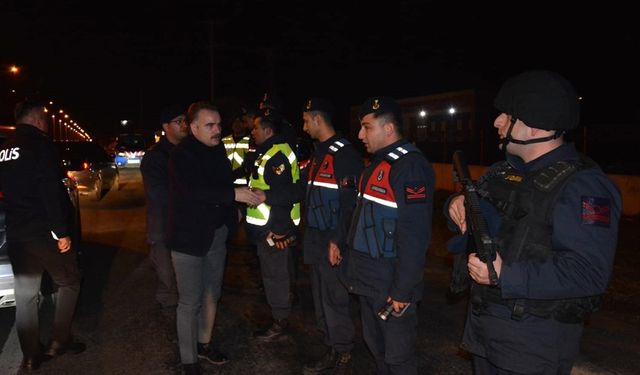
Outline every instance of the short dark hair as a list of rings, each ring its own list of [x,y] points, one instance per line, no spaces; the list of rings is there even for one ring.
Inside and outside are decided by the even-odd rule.
[[[27,117],[37,110],[39,110],[45,107],[43,102],[38,100],[25,99],[25,100],[20,102],[16,104],[14,111],[14,116],[16,123],[20,123],[22,121]]]
[[[260,126],[264,129],[267,128],[271,128],[274,134],[280,134],[283,120],[283,117],[275,110],[268,108],[264,108],[258,113],[256,117],[261,118]]]
[[[191,124],[195,118],[196,118],[200,111],[205,110],[209,110],[214,111],[219,113],[219,109],[211,103],[207,101],[199,101],[191,104],[187,111],[187,124]]]

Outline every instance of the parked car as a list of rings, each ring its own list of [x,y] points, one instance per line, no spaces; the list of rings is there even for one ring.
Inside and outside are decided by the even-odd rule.
[[[8,256],[6,238],[4,196],[0,190],[0,308],[15,306],[14,287],[14,278],[12,268]],[[81,227],[79,201],[79,194],[77,184],[74,179],[64,175],[62,179],[73,207],[72,220],[72,243],[76,245],[80,243],[81,239]],[[0,125],[0,145],[15,131],[15,127]],[[43,291],[52,287],[48,285],[43,285]],[[46,275],[43,279],[43,284],[49,279]]]
[[[115,161],[119,167],[139,167],[139,166],[144,155],[147,147],[144,137],[140,134],[121,134],[117,137]]]
[[[76,141],[61,141],[57,143],[62,161],[63,168],[69,176],[76,180],[80,194],[87,195],[92,194],[96,200],[100,200],[110,191],[117,191],[119,186],[119,171],[116,163],[103,148],[96,143],[92,142]]]

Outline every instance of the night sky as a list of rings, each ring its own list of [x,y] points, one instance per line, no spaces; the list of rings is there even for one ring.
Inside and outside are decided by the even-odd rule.
[[[640,40],[635,13],[610,1],[605,8],[558,10],[560,2],[499,2],[421,1],[406,0],[382,3],[367,1],[242,1],[173,2],[156,1],[144,7],[135,1],[123,2],[61,1],[3,1],[0,6],[1,122],[12,122],[10,102],[22,93],[36,92],[60,105],[95,137],[119,133],[119,119],[130,119],[134,129],[158,129],[158,111],[173,102],[187,103],[211,97],[211,68],[213,64],[213,97],[227,119],[240,104],[255,104],[263,91],[274,91],[283,99],[288,118],[298,125],[301,106],[308,96],[324,96],[333,100],[340,109],[338,122],[348,122],[348,107],[374,95],[389,95],[400,98],[473,88],[494,91],[505,78],[529,68],[556,69],[574,83],[582,98],[584,126],[639,122]],[[19,76],[10,76],[6,70],[13,63],[23,68]],[[11,87],[18,87],[19,94],[8,94]]]

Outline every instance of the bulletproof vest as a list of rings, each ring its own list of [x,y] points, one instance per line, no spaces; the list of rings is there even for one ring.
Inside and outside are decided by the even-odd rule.
[[[323,231],[337,228],[340,211],[339,190],[339,184],[336,177],[334,169],[334,159],[336,154],[346,146],[350,144],[346,139],[340,139],[333,142],[329,147],[328,151],[324,156],[322,161],[317,166],[315,158],[311,165],[307,188],[307,206],[306,210],[307,226],[313,228]]]
[[[511,167],[505,162],[491,168],[481,183],[481,188],[488,193],[488,198],[501,214],[502,221],[496,241],[503,263],[507,265],[520,261],[537,262],[541,263],[548,261],[553,252],[552,247],[552,216],[556,201],[573,175],[580,170],[599,167],[591,160],[583,156],[580,161],[559,161],[549,166],[528,174],[523,174]],[[581,322],[588,314],[599,306],[601,296],[556,300],[533,300],[529,299],[503,300],[499,288],[475,284],[472,293],[472,303],[476,305],[485,301],[495,302],[508,305],[512,308],[512,318],[519,320],[525,313],[545,318],[553,318],[561,322],[574,323]]]
[[[375,166],[367,181],[362,180],[365,175],[361,176],[359,184],[358,203],[354,217],[357,221],[356,225],[348,237],[353,238],[351,248],[357,251],[367,253],[373,258],[383,257],[388,258],[396,258],[395,235],[398,215],[397,210],[397,201],[390,182],[390,175],[393,164],[411,152],[420,152],[416,147],[408,143],[391,150],[379,164]]]

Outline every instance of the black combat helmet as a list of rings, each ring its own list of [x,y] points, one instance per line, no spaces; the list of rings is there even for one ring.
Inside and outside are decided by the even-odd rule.
[[[548,130],[569,130],[577,128],[579,121],[579,106],[577,94],[571,83],[557,73],[543,70],[534,70],[522,73],[509,79],[503,84],[494,101],[494,106],[499,110],[521,120],[529,127]]]

